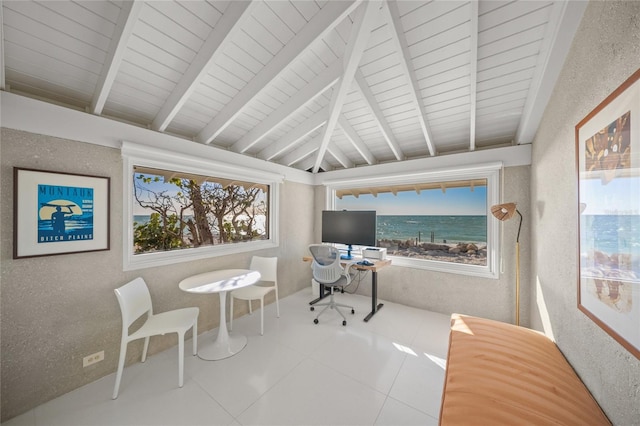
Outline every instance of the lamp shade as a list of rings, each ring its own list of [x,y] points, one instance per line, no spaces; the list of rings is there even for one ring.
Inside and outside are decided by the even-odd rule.
[[[509,220],[516,212],[516,203],[506,203],[504,204],[495,205],[491,207],[491,212],[498,220],[503,221]]]

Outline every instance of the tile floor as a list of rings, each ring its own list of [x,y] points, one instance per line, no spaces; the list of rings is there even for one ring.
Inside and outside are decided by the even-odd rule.
[[[353,304],[356,311],[344,328],[337,313],[329,310],[314,324],[315,313],[309,311],[308,302],[312,297],[310,289],[301,291],[280,300],[281,318],[275,317],[275,303],[265,307],[265,336],[259,334],[259,312],[234,320],[233,332],[248,336],[248,345],[238,354],[222,361],[206,361],[185,354],[185,381],[183,389],[177,387],[177,347],[150,357],[147,362],[125,367],[118,400],[111,400],[115,374],[110,375],[44,404],[3,424],[7,426],[76,425],[366,425],[436,425],[444,377],[449,326],[449,316],[386,302],[384,307],[366,324],[363,319],[370,309],[370,297],[345,294],[336,295],[340,302]],[[199,335],[200,343],[213,338],[218,330]]]

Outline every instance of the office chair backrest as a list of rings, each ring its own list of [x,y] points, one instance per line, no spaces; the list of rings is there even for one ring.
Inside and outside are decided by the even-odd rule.
[[[123,286],[114,290],[121,309],[123,324],[123,329],[127,330],[130,325],[141,316],[146,313],[153,314],[151,297],[145,282],[140,276],[134,280]]]
[[[316,281],[322,284],[334,284],[342,278],[345,277],[343,268],[340,263],[340,253],[338,249],[332,246],[317,244],[309,245],[309,249],[314,259],[312,266],[313,276]]]

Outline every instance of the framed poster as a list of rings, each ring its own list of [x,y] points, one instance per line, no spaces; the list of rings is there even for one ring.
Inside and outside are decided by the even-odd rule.
[[[634,355],[640,359],[640,68],[576,126],[576,160],[578,172],[579,256],[578,291],[578,308]]]
[[[90,251],[109,250],[110,202],[110,178],[21,168],[14,167],[14,244],[13,259],[21,258],[65,254]]]

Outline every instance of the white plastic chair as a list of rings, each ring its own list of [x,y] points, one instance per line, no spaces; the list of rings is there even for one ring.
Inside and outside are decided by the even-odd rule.
[[[193,327],[193,355],[197,355],[197,323],[199,312],[198,307],[185,308],[169,311],[154,315],[149,291],[143,279],[139,277],[132,281],[114,290],[119,303],[122,315],[122,335],[119,362],[113,396],[113,400],[118,397],[120,383],[125,362],[128,343],[141,338],[145,338],[142,356],[143,363],[146,359],[150,336],[161,335],[174,332],[178,334],[179,374],[178,386],[183,387],[184,353],[184,334]],[[129,327],[145,313],[147,318],[143,325],[133,333],[129,334]]]
[[[260,299],[261,315],[261,330],[260,334],[264,335],[264,297],[270,292],[275,291],[275,296],[277,315],[279,318],[279,302],[277,278],[277,257],[265,257],[253,256],[249,269],[259,271],[261,275],[261,280],[252,286],[245,287],[235,290],[230,293],[230,314],[229,329],[232,330],[233,324],[234,299],[244,300],[248,301],[249,311],[252,314],[252,308],[251,301]]]
[[[317,303],[309,309],[314,312],[315,307],[325,306],[325,308],[314,318],[314,323],[318,324],[320,316],[328,309],[333,309],[338,312],[343,319],[342,325],[346,326],[347,322],[345,316],[339,308],[341,307],[350,309],[353,315],[355,312],[353,307],[335,302],[334,295],[335,288],[342,289],[351,284],[355,274],[351,272],[351,268],[356,264],[356,260],[348,262],[343,266],[341,262],[339,250],[335,247],[321,244],[311,244],[309,249],[314,259],[311,266],[312,270],[313,279],[320,284],[330,287],[330,298],[329,302],[321,303]]]

